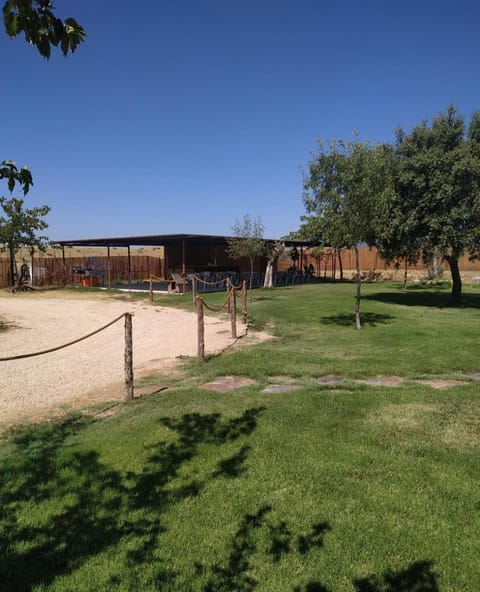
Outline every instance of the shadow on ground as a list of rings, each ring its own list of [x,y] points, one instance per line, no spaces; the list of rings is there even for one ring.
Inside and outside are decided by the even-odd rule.
[[[362,312],[361,315],[361,324],[364,326],[369,326],[374,327],[380,324],[386,324],[392,321],[395,317],[389,314]],[[355,326],[355,318],[354,314],[340,314],[321,318],[321,323],[327,325],[335,325],[348,327],[349,326]]]
[[[162,556],[161,534],[167,531],[163,517],[168,510],[183,500],[201,495],[208,482],[217,479],[234,479],[246,474],[246,461],[251,451],[247,440],[257,427],[265,406],[247,409],[236,418],[224,418],[219,414],[186,414],[179,418],[165,417],[160,422],[175,434],[175,441],[158,441],[150,446],[145,461],[138,471],[117,471],[104,464],[97,452],[72,446],[70,438],[81,433],[88,420],[74,420],[30,428],[12,438],[13,449],[3,457],[0,466],[0,577],[3,589],[16,592],[38,589],[47,590],[56,578],[71,574],[100,553],[109,550],[113,555],[112,564],[103,563],[107,589],[220,592],[252,592],[259,586],[254,565],[260,560],[275,565],[290,554],[298,565],[309,554],[321,552],[331,527],[327,521],[317,520],[304,532],[299,532],[296,526],[278,518],[270,504],[263,504],[240,519],[235,531],[222,552],[221,559],[209,564],[192,561],[193,578],[185,588],[184,575],[175,572]],[[437,580],[429,561],[418,561],[397,572],[390,572],[352,581],[355,592],[438,592]],[[207,446],[218,447],[220,459],[213,471],[198,472],[191,463]],[[334,592],[323,584],[321,578],[293,586],[291,592]],[[42,509],[32,517],[30,509],[37,506]],[[222,454],[222,447],[229,444],[229,455]],[[231,453],[231,444],[238,442],[237,452]]]
[[[456,303],[452,301],[450,294],[443,291],[430,291],[419,289],[409,289],[396,292],[380,292],[366,295],[361,298],[365,300],[377,301],[389,304],[396,304],[406,306],[431,307],[440,308],[469,308],[480,309],[480,294],[462,294],[460,302]]]

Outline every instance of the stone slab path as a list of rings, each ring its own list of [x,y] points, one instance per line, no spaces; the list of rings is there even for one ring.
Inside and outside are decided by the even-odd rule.
[[[256,380],[243,376],[221,376],[208,383],[201,385],[201,388],[218,392],[228,392],[240,388],[257,384]],[[298,390],[302,387],[295,378],[287,376],[269,376],[268,380],[271,384],[261,390],[264,393],[283,393]],[[411,382],[437,389],[445,389],[465,385],[474,380],[480,380],[480,373],[471,373],[464,375],[467,380],[427,379],[418,379]],[[362,379],[355,379],[353,382],[360,385],[390,387],[398,387],[405,383],[405,379],[401,377],[393,375],[378,375],[378,376]],[[335,385],[349,381],[347,377],[335,375],[326,375],[316,379],[317,384],[324,386]]]

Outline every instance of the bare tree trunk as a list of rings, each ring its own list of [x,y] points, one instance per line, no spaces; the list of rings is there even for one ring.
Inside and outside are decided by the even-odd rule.
[[[361,277],[360,262],[359,251],[357,246],[354,247],[356,266],[356,277],[357,287],[356,294],[355,317],[355,321],[356,329],[361,329],[360,308],[361,286]]]
[[[273,261],[269,259],[267,264],[264,282],[264,288],[273,288]]]
[[[408,267],[408,261],[405,257],[404,271],[403,286],[404,290],[407,286]]]
[[[338,259],[339,263],[340,279],[342,282],[343,278],[343,265],[341,253],[341,249],[338,249]]]
[[[458,262],[458,255],[454,254],[450,256],[446,256],[445,259],[448,263],[450,267],[451,274],[452,280],[452,288],[451,295],[453,302],[457,303],[461,300],[462,286],[462,282]]]
[[[332,256],[332,266],[333,282],[337,281],[336,280],[336,256],[337,250],[336,247],[333,251]]]

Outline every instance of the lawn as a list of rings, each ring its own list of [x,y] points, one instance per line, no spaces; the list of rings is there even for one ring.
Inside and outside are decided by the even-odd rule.
[[[480,292],[467,292],[461,307],[450,307],[447,291],[422,289],[403,290],[388,284],[365,285],[362,306],[364,328],[357,332],[353,325],[354,285],[326,284],[256,291],[248,309],[254,328],[268,328],[276,336],[273,340],[199,361],[186,361],[184,379],[173,377],[170,390],[117,407],[118,413],[102,419],[92,413],[75,416],[64,422],[18,429],[0,441],[0,589],[11,591],[183,591],[394,592],[475,591],[480,580],[480,454],[480,382],[464,376],[479,371],[478,346]],[[256,381],[254,385],[224,394],[202,389],[199,385],[220,375],[247,375]],[[399,387],[371,386],[355,380],[379,375],[397,375],[405,381]],[[438,391],[416,381],[429,378],[457,379],[465,383]],[[262,392],[269,383],[286,381],[288,376],[300,388],[289,392]],[[333,374],[346,378],[338,384],[319,384],[318,377]],[[224,296],[210,294],[205,299],[215,304]],[[175,299],[176,305],[192,306],[186,299]]]

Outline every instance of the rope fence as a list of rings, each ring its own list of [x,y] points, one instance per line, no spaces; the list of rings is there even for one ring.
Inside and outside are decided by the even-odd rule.
[[[230,314],[231,326],[231,335],[232,339],[237,339],[237,306],[236,302],[237,296],[237,292],[241,286],[242,294],[242,306],[241,311],[243,324],[246,326],[248,317],[247,304],[247,285],[245,279],[242,283],[240,287],[231,286],[229,278],[226,278],[226,282],[229,289],[224,303],[220,305],[207,304],[202,296],[196,294],[195,298],[197,307],[197,340],[198,346],[197,350],[199,359],[203,360],[205,356],[205,339],[204,316],[204,307],[213,312],[219,312],[222,310],[227,309]]]
[[[43,355],[64,349],[87,339],[103,331],[125,317],[125,379],[126,399],[131,401],[134,397],[133,376],[133,350],[132,327],[132,313],[124,313],[103,326],[79,338],[61,345],[41,351],[0,358],[0,362],[4,362],[28,358]]]

